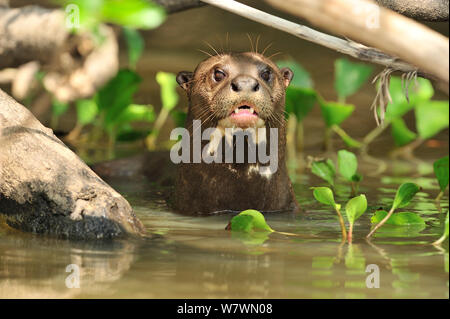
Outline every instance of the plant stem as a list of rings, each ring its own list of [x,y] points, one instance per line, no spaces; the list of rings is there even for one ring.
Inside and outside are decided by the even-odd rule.
[[[152,150],[155,149],[156,145],[156,140],[159,134],[161,128],[167,119],[169,115],[169,111],[165,108],[163,107],[158,115],[157,119],[156,120],[152,131],[147,137],[145,142],[148,149]]]
[[[385,124],[382,124],[371,131],[364,137],[361,149],[361,151],[363,154],[367,154],[368,150],[368,146],[383,132],[388,125],[388,123],[383,123]]]
[[[297,139],[296,141],[297,151],[301,153],[303,152],[304,144],[304,129],[303,124],[302,122],[298,122],[297,125]]]
[[[441,191],[435,199],[436,202],[440,202],[441,199],[444,194],[444,191]]]
[[[351,182],[351,197],[355,197],[357,194],[357,189],[356,184],[355,182]]]
[[[352,242],[353,225],[353,223],[350,223],[349,226],[348,239],[348,243],[351,244]]]
[[[385,218],[378,223],[366,237],[366,238],[370,238],[386,221],[390,218],[394,211],[395,210],[394,207],[392,207],[388,214],[385,217]]]
[[[348,135],[341,127],[337,125],[333,125],[332,128],[334,132],[338,134],[345,143],[350,147],[360,148],[364,145],[357,141]]]
[[[325,151],[327,152],[331,152],[332,150],[332,138],[331,140],[332,134],[333,132],[331,127],[326,127],[324,137],[324,143]]]
[[[395,158],[399,156],[399,155],[403,155],[404,158],[412,160],[414,157],[413,153],[415,149],[419,147],[425,140],[421,138],[417,138],[417,139],[410,143],[391,152],[390,156]]]
[[[345,243],[345,241],[347,237],[346,229],[345,227],[345,223],[339,208],[336,207],[335,209],[338,215],[341,228],[343,240]]]
[[[288,159],[292,161],[296,161],[296,154],[295,135],[297,127],[297,120],[295,116],[296,115],[291,114],[287,122],[286,143],[286,144]]]
[[[431,244],[435,245],[441,245],[442,243],[446,238],[445,234],[443,235],[436,241]]]

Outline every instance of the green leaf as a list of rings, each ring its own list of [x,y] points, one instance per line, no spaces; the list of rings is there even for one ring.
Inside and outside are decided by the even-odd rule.
[[[434,162],[433,166],[435,175],[438,180],[441,192],[442,191],[444,191],[447,187],[449,183],[449,156],[446,156]]]
[[[338,168],[340,173],[343,177],[349,181],[358,181],[357,171],[358,163],[355,154],[346,150],[340,150],[338,153]]]
[[[124,27],[123,29],[123,33],[127,44],[128,49],[129,63],[131,67],[135,68],[138,61],[143,51],[144,47],[144,41],[138,30],[133,29]]]
[[[419,102],[416,106],[415,110],[416,120],[416,124],[418,132],[421,138],[427,139],[433,136],[449,126],[449,101],[427,101],[423,102]]]
[[[362,194],[349,200],[347,203],[345,208],[346,214],[350,223],[353,224],[367,209],[367,201],[366,196]]]
[[[169,111],[175,107],[178,102],[178,95],[176,91],[178,84],[176,81],[176,75],[171,73],[163,72],[157,72],[156,79],[161,88],[161,94],[162,106]]]
[[[62,115],[63,114],[67,111],[69,107],[68,103],[61,102],[55,99],[52,102],[52,111],[53,115],[57,116],[57,117]]]
[[[280,69],[284,67],[288,67],[289,68],[293,71],[294,75],[294,76],[289,86],[289,87],[300,88],[311,88],[313,87],[313,83],[310,75],[301,65],[296,62],[292,60],[286,60],[284,61],[279,61],[278,60],[277,65]]]
[[[311,170],[312,173],[328,182],[330,185],[334,185],[335,171],[335,167],[333,163],[330,159],[325,160],[317,161],[316,161],[312,163]]]
[[[261,230],[271,232],[275,231],[266,223],[264,216],[258,210],[246,210],[233,217],[231,221],[231,230],[235,231],[239,231],[248,232],[255,230]]]
[[[390,225],[400,226],[413,225],[425,225],[424,220],[420,216],[415,213],[407,212],[398,212],[400,213],[395,213],[387,220],[385,224]],[[371,218],[371,223],[377,224],[387,216],[388,212],[384,211],[385,210],[376,211]]]
[[[170,114],[175,123],[175,126],[178,127],[184,127],[186,122],[187,114],[186,112],[178,110],[172,110]]]
[[[117,75],[106,84],[97,94],[95,99],[97,103],[99,110],[105,113],[105,127],[110,128],[115,125],[115,121],[122,111],[128,107],[128,105],[132,104],[132,98],[135,92],[137,91],[139,83],[141,82],[141,78],[133,71],[124,69],[119,71]]]
[[[358,91],[358,90],[369,78],[373,71],[373,67],[365,64],[359,63],[353,63],[346,59],[337,59],[335,62],[335,82],[334,84],[340,100],[344,99]]]
[[[322,100],[319,100],[320,105],[323,118],[328,128],[334,125],[339,125],[353,113],[354,109],[354,105],[337,103],[338,102],[326,102]]]
[[[83,100],[78,100],[76,103],[77,119],[78,123],[82,125],[86,125],[92,123],[98,113],[98,109],[97,105],[93,99],[81,99]]]
[[[116,136],[116,141],[130,142],[131,141],[141,140],[145,138],[152,131],[148,130],[137,130],[132,127],[128,124],[122,124],[118,129]]]
[[[393,209],[401,208],[407,206],[410,202],[417,192],[419,192],[421,188],[416,184],[414,183],[404,183],[398,188],[394,201],[393,205]]]
[[[340,207],[339,205],[335,203],[333,193],[331,189],[327,187],[314,187],[310,188],[313,189],[313,194],[316,200],[323,204],[328,205],[334,207],[332,208]]]
[[[133,28],[152,29],[158,27],[165,19],[166,15],[163,8],[151,2],[143,0],[128,0],[124,1],[120,0],[104,0],[101,9],[101,16],[103,21]]]
[[[394,140],[396,146],[402,146],[407,144],[411,142],[416,139],[417,135],[417,134],[409,130],[406,124],[402,118],[394,118],[391,123],[391,133]]]
[[[155,119],[155,114],[153,108],[153,106],[149,105],[130,104],[126,107],[116,119],[115,124],[118,125],[124,123],[129,123],[137,121],[148,122],[153,122]]]
[[[293,87],[289,86],[286,91],[286,112],[295,114],[298,122],[301,122],[312,109],[317,101],[317,93],[312,89]]]
[[[405,90],[402,86],[402,79],[399,77],[391,77],[389,89],[392,100],[387,107],[385,117],[386,121],[389,122],[402,117],[404,115],[409,111],[414,108],[417,103],[423,101],[427,101],[434,95],[434,91],[430,81],[422,78],[417,78],[417,86],[415,80],[410,82],[408,88],[409,101],[406,99]]]
[[[81,29],[85,29],[94,30],[102,22],[101,11],[104,4],[104,0],[65,0],[63,2],[65,7],[70,4],[75,4],[79,11],[79,17],[78,21],[80,24]],[[76,11],[69,11],[70,12],[66,12],[66,21],[74,23],[76,18]],[[72,32],[77,32],[77,25],[73,24]]]

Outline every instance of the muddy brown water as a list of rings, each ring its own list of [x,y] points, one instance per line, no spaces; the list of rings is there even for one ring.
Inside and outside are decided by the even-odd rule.
[[[248,235],[227,231],[225,227],[231,218],[229,214],[205,217],[186,216],[172,213],[162,197],[166,189],[144,181],[110,181],[111,185],[127,198],[153,238],[144,240],[119,240],[108,242],[73,242],[20,233],[6,227],[0,227],[0,298],[50,297],[55,298],[448,298],[448,240],[439,248],[430,244],[442,234],[444,217],[449,205],[447,193],[438,207],[433,199],[438,194],[438,186],[432,174],[412,177],[417,171],[417,164],[403,161],[391,162],[390,168],[381,176],[368,176],[375,168],[361,160],[361,171],[364,177],[359,191],[368,197],[369,209],[355,224],[354,243],[350,245],[341,243],[339,223],[334,212],[314,200],[309,186],[325,185],[322,181],[306,172],[292,174],[296,196],[302,208],[299,213],[267,213],[266,218],[271,227],[277,231],[293,233],[298,236],[259,233]],[[416,212],[425,219],[426,228],[385,226],[369,241],[363,239],[370,229],[370,217],[376,208],[390,206],[399,183],[412,180],[424,188],[404,211]],[[339,179],[335,190],[337,203],[345,204],[350,195],[350,186]],[[70,264],[79,267],[80,288],[67,289],[67,281],[74,272],[65,272]],[[365,272],[370,264],[379,268],[379,288],[367,288],[367,278],[372,272]],[[422,172],[430,171],[430,161],[420,161]]]
[[[334,212],[314,201],[309,187],[323,185],[322,181],[307,172],[293,172],[291,176],[302,211],[296,214],[268,214],[266,218],[272,229],[299,235],[291,236],[277,234],[250,236],[231,233],[224,229],[232,216],[226,215],[203,217],[184,216],[172,213],[163,200],[164,189],[144,181],[115,181],[110,184],[127,198],[146,227],[156,238],[145,240],[118,240],[110,242],[71,242],[22,233],[1,225],[0,230],[0,298],[278,298],[449,298],[448,281],[448,239],[440,248],[429,245],[442,234],[443,220],[449,204],[447,191],[438,208],[433,199],[438,194],[438,185],[430,170],[432,161],[448,153],[448,129],[436,137],[442,147],[437,149],[424,145],[416,151],[419,162],[393,161],[386,156],[393,147],[388,131],[371,147],[371,154],[385,159],[389,170],[378,176],[367,176],[377,169],[361,160],[361,172],[364,176],[360,190],[367,195],[370,210],[355,223],[354,244],[341,245],[339,224]],[[336,99],[333,87],[333,61],[342,55],[211,7],[171,15],[161,28],[144,32],[147,47],[137,69],[144,79],[136,99],[138,103],[150,103],[159,108],[159,89],[154,78],[156,71],[192,70],[205,56],[196,49],[207,49],[203,39],[220,48],[229,32],[233,51],[244,51],[250,48],[246,33],[256,36],[261,33],[261,46],[275,40],[271,54],[279,50],[284,54],[278,58],[296,58],[311,74],[317,90],[328,100]],[[369,242],[363,239],[370,229],[370,216],[375,208],[389,206],[399,184],[407,180],[420,184],[424,188],[404,211],[416,212],[426,220],[426,227],[422,229],[413,227],[385,227]],[[355,114],[342,125],[352,136],[362,137],[376,126],[368,109],[374,97],[373,87],[368,84],[348,101],[357,105]],[[323,138],[323,123],[320,119],[320,110],[316,108],[305,123],[305,155],[320,155],[319,146]],[[79,151],[80,155],[89,162],[136,153],[140,150],[125,148],[113,155],[92,156],[89,152]],[[80,271],[80,288],[67,289],[67,278],[75,272],[66,272],[68,265],[77,265]],[[368,265],[376,265],[379,269],[380,288],[367,288]],[[350,188],[344,181],[338,181],[336,200],[343,205],[349,198]],[[72,128],[74,116],[69,115],[60,120],[61,130]],[[279,14],[257,1],[244,1],[262,9]],[[448,23],[434,24],[435,28],[448,35]],[[11,1],[13,5],[30,4],[26,1]],[[414,119],[410,116],[407,123],[414,128]],[[181,97],[180,106],[186,106],[186,99]],[[167,138],[170,126],[161,138]],[[42,5],[48,1],[37,1]]]

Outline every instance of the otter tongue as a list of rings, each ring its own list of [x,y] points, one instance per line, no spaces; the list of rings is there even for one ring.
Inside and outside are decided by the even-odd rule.
[[[239,109],[238,113],[233,112],[231,115],[232,117],[237,118],[243,118],[252,117],[256,116],[256,114],[251,112],[250,109]]]

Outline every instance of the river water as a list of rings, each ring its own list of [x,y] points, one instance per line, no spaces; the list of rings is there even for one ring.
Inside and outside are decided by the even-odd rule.
[[[27,298],[31,297],[74,298],[448,298],[448,240],[439,248],[430,244],[441,235],[445,214],[448,210],[448,195],[444,196],[439,206],[433,201],[439,189],[432,175],[410,178],[411,174],[395,174],[395,169],[376,177],[366,176],[364,162],[362,168],[364,177],[359,191],[368,197],[369,210],[356,222],[353,245],[341,244],[339,223],[334,212],[314,200],[309,187],[325,184],[318,178],[307,173],[293,175],[295,192],[302,209],[297,213],[266,214],[267,221],[274,230],[292,233],[299,236],[258,233],[252,236],[224,230],[232,215],[201,217],[179,215],[170,211],[162,197],[166,189],[147,182],[114,181],[110,184],[125,196],[152,236],[143,240],[119,240],[108,242],[73,242],[20,233],[5,226],[0,227],[0,298]],[[364,238],[370,229],[370,217],[376,208],[390,206],[399,183],[412,180],[424,188],[404,211],[416,212],[426,220],[426,228],[385,226],[368,242]],[[350,196],[350,187],[342,180],[336,186],[336,202],[344,204]],[[379,271],[379,288],[368,288],[367,277],[374,273],[368,265],[376,265]],[[67,282],[74,273],[73,269],[65,270],[72,264],[79,268],[80,288],[69,289],[71,282]],[[408,167],[407,162],[398,162],[393,167]],[[425,160],[421,165],[427,167]]]
[[[111,185],[127,198],[151,235],[147,240],[118,240],[107,242],[72,242],[18,232],[0,223],[0,298],[310,298],[449,298],[448,240],[439,248],[430,244],[442,235],[444,218],[449,206],[447,191],[439,206],[433,200],[438,193],[438,185],[430,170],[433,160],[448,154],[448,130],[436,137],[441,144],[439,151],[426,144],[416,151],[421,160],[415,162],[393,161],[386,155],[393,147],[387,132],[372,146],[372,155],[383,158],[388,164],[388,171],[378,176],[369,176],[376,168],[361,162],[361,172],[364,177],[359,190],[368,197],[369,210],[356,222],[353,245],[341,244],[339,223],[334,212],[315,201],[309,187],[324,185],[323,181],[305,171],[291,173],[297,198],[302,208],[299,213],[270,214],[266,216],[269,225],[277,231],[293,233],[299,236],[289,236],[275,233],[268,235],[246,236],[224,230],[232,216],[226,215],[203,217],[183,216],[171,212],[162,197],[166,189],[145,181],[110,181]],[[137,69],[144,79],[136,103],[152,103],[158,109],[159,89],[154,78],[156,71],[176,72],[184,69],[191,70],[204,56],[196,49],[208,49],[203,39],[219,48],[229,32],[232,50],[241,51],[251,48],[245,33],[250,33],[254,40],[260,33],[262,46],[276,40],[270,55],[280,50],[284,53],[278,58],[295,58],[311,73],[316,88],[327,100],[336,99],[333,87],[333,62],[339,55],[329,50],[213,8],[205,8],[171,15],[161,28],[145,32],[146,49]],[[376,208],[390,206],[397,186],[407,180],[420,184],[424,188],[404,211],[416,212],[426,220],[426,228],[384,226],[370,242],[363,239],[370,229],[370,217]],[[369,109],[375,95],[373,86],[368,84],[348,101],[358,106],[353,116],[342,125],[354,137],[362,137],[376,126]],[[323,124],[317,107],[305,123],[305,155],[319,155],[318,146],[323,140]],[[366,269],[370,264],[379,269],[379,288],[369,288]],[[344,181],[338,181],[336,201],[343,204],[349,199],[350,188]],[[62,127],[72,127],[74,115],[60,120]],[[69,288],[74,282],[70,280],[76,273],[79,269],[79,288]],[[448,35],[448,24],[435,24],[440,31]],[[256,1],[244,1],[266,10],[270,9]],[[408,124],[414,123],[413,117],[406,117]],[[179,104],[186,105],[186,99],[182,98]],[[162,138],[167,138],[167,132],[161,132]]]

